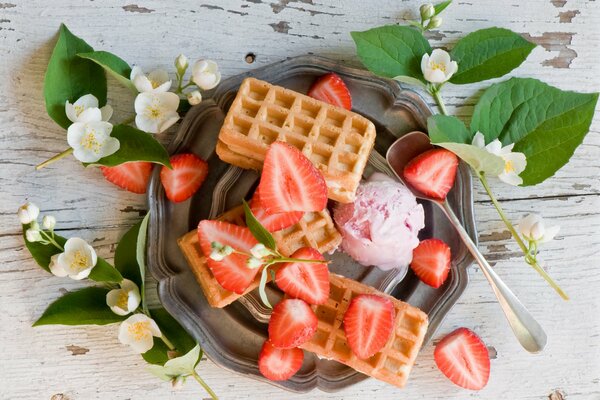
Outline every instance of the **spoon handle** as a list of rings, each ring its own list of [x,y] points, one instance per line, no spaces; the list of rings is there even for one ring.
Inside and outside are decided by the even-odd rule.
[[[532,353],[540,352],[545,346],[547,342],[547,336],[543,329],[530,313],[510,289],[501,279],[496,273],[483,256],[452,210],[447,201],[438,203],[453,225],[464,243],[480,266],[483,272],[494,292],[507,319],[510,326],[521,345],[528,351]]]

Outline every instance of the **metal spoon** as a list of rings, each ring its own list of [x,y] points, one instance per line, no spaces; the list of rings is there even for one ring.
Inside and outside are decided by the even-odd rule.
[[[543,329],[510,289],[495,272],[480,252],[456,216],[446,200],[442,201],[427,196],[416,189],[403,179],[403,171],[406,164],[418,155],[433,148],[428,136],[421,132],[411,132],[396,140],[389,148],[386,157],[388,163],[400,181],[404,183],[412,192],[418,198],[431,201],[442,209],[479,265],[493,290],[514,333],[521,345],[528,351],[534,353],[542,351],[547,342],[547,336]]]

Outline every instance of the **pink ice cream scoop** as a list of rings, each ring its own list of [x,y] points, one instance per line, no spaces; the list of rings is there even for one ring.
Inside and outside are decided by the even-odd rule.
[[[355,202],[346,204],[338,204],[334,210],[334,218],[343,237],[342,249],[359,263],[365,266],[374,265],[384,270],[406,267],[411,263],[413,249],[419,244],[418,233],[424,226],[424,212],[422,206],[416,202],[415,196],[402,184],[380,173],[376,173],[358,187]]]

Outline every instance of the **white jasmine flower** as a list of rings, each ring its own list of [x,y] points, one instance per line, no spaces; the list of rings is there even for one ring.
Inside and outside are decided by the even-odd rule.
[[[211,60],[199,60],[194,64],[192,72],[192,80],[200,89],[205,90],[209,90],[217,86],[221,79],[221,75],[217,63]]]
[[[56,224],[56,220],[54,216],[50,215],[47,215],[43,217],[42,221],[42,225],[44,228],[45,229],[49,230],[53,230]]]
[[[201,91],[196,90],[187,94],[187,99],[190,105],[196,105],[200,104],[202,100],[202,96],[200,92]]]
[[[257,244],[251,248],[250,252],[252,256],[258,259],[262,259],[265,257],[272,255],[272,252],[261,243]]]
[[[427,81],[437,84],[447,82],[458,69],[457,61],[451,61],[450,55],[445,51],[441,49],[434,49],[431,54],[424,54],[421,61],[421,69],[424,76]]]
[[[42,237],[40,232],[39,229],[34,228],[30,228],[25,231],[26,240],[29,242],[38,242],[43,241],[43,237]]]
[[[28,224],[34,221],[38,218],[40,211],[38,207],[34,204],[30,202],[26,202],[26,203],[19,207],[17,214],[21,224]]]
[[[123,316],[135,311],[141,302],[140,292],[138,286],[131,280],[124,279],[120,284],[120,289],[114,289],[108,292],[106,296],[106,300],[107,304],[115,314]]]
[[[90,163],[96,162],[102,158],[112,154],[119,150],[120,146],[119,140],[110,136],[113,127],[110,123],[103,121],[94,121],[90,122],[75,122],[67,129],[67,139],[68,143],[74,150],[73,155],[79,160],[83,162]]]
[[[546,227],[543,218],[537,214],[529,214],[518,222],[518,228],[520,233],[529,241],[540,243],[548,242],[554,239],[560,229],[560,226],[556,226]]]
[[[246,263],[248,268],[255,269],[259,268],[263,265],[263,261],[260,259],[253,256],[251,257],[249,257]]]
[[[67,100],[65,104],[65,112],[70,121],[75,122],[109,121],[113,113],[113,108],[109,105],[99,108],[99,103],[97,98],[93,94],[88,94],[81,97],[72,104]]]
[[[57,268],[62,268],[71,279],[80,280],[88,277],[97,262],[97,256],[95,251],[85,240],[75,237],[67,240],[64,247],[64,252],[59,254],[56,260]]]
[[[152,348],[154,343],[153,336],[157,337],[161,337],[162,335],[158,326],[153,320],[144,314],[134,314],[121,323],[118,336],[119,341],[123,344],[130,345],[135,352],[140,353],[144,353]]]
[[[179,103],[179,96],[171,92],[154,92],[152,93],[141,93],[136,97],[134,105],[136,113],[135,121],[138,128],[149,133],[158,133],[163,132],[180,119],[177,110]]]
[[[177,71],[180,75],[183,75],[188,67],[189,64],[188,60],[186,56],[182,54],[181,54],[176,58],[175,62],[175,66]]]
[[[525,170],[527,164],[526,157],[523,153],[517,152],[512,152],[515,143],[513,143],[503,147],[500,141],[496,139],[485,146],[485,140],[483,135],[481,132],[477,132],[474,137],[472,143],[473,145],[481,148],[485,148],[488,152],[501,157],[505,161],[504,171],[497,177],[502,181],[511,185],[516,186],[520,185],[523,181],[519,174]]]
[[[58,263],[58,258],[59,254],[53,254],[55,255],[51,256],[51,260],[49,266],[50,272],[54,275],[58,277],[64,277],[68,276],[68,274],[66,270]]]
[[[221,261],[227,256],[233,253],[234,249],[230,246],[226,245],[225,246],[218,242],[212,242],[211,245],[211,253],[209,257],[213,260],[217,261]]]
[[[145,75],[142,69],[138,66],[133,66],[130,76],[130,79],[136,88],[141,93],[158,93],[167,92],[170,88],[172,83],[166,71],[161,69],[154,70],[147,75]]]

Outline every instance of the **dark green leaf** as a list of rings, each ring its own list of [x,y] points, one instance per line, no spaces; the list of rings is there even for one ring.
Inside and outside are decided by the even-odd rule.
[[[115,125],[110,135],[120,140],[120,149],[115,153],[99,160],[97,164],[108,166],[115,166],[126,162],[135,161],[148,161],[164,165],[170,168],[169,155],[166,150],[152,135],[130,126],[126,125]]]
[[[182,115],[188,112],[192,106],[190,104],[187,99],[180,99],[179,105],[177,111],[180,115]]]
[[[142,280],[137,260],[137,243],[139,230],[142,222],[142,220],[126,232],[121,238],[116,248],[114,260],[115,266],[121,273],[123,277],[136,283],[140,288],[142,284]]]
[[[98,257],[97,262],[93,269],[90,271],[89,279],[99,282],[105,282],[120,283],[123,278],[118,270],[110,264],[103,259]]]
[[[95,52],[81,53],[77,54],[79,57],[91,60],[102,67],[123,85],[128,88],[137,93],[137,90],[130,79],[131,72],[131,68],[126,61],[111,53],[106,51],[93,51]]]
[[[98,98],[99,105],[103,106],[106,102],[107,88],[106,77],[102,67],[89,60],[77,57],[77,53],[92,52],[93,48],[84,41],[71,33],[65,25],[61,24],[58,40],[50,58],[44,81],[44,94],[47,112],[52,119],[65,129],[72,123],[65,114],[65,101],[73,102],[83,95],[92,94]]]
[[[493,85],[485,91],[475,107],[471,125],[471,132],[479,131],[486,137],[486,144],[497,138],[505,145],[516,143],[513,151],[525,153],[527,160],[527,169],[520,175],[523,179],[523,185],[535,185],[550,177],[559,169],[568,162],[573,153],[588,132],[598,98],[598,94],[594,93],[585,94],[561,90],[534,79],[513,78],[507,81]]]
[[[106,296],[109,291],[108,289],[96,287],[89,287],[73,292],[67,293],[55,301],[50,305],[39,319],[35,322],[33,326],[48,325],[56,324],[63,325],[103,325],[118,322],[124,320],[126,316],[120,316],[112,312],[106,303]]]
[[[419,31],[406,26],[388,25],[361,32],[351,32],[352,37],[356,45],[358,57],[370,71],[378,75],[391,78],[399,76],[407,76],[423,80],[420,64],[423,54],[432,52],[428,42]]]
[[[179,355],[187,354],[197,343],[178,322],[163,308],[150,310],[150,314],[159,327],[161,331],[173,344],[176,348]],[[169,360],[168,353],[169,349],[160,338],[154,338],[154,347],[142,355],[147,362],[153,364],[162,365]]]
[[[247,203],[244,200],[244,208],[246,224],[249,229],[255,238],[266,247],[269,249],[276,250],[276,243],[274,238],[270,232],[256,219]]]
[[[446,0],[434,5],[435,15],[438,15],[448,7],[452,2],[452,0]]]
[[[50,243],[46,245],[39,242],[30,242],[26,240],[25,234],[26,230],[30,227],[30,223],[25,225],[23,225],[23,238],[26,246],[32,256],[37,263],[41,267],[46,271],[50,272],[49,265],[50,265],[51,257],[56,254],[63,252]],[[54,239],[62,248],[66,242],[66,239],[60,236],[55,234]]]
[[[493,27],[473,32],[458,41],[450,53],[452,59],[458,63],[458,71],[451,77],[450,82],[456,84],[462,84],[478,82],[503,76],[517,67],[524,61],[536,45],[526,40],[518,34],[507,29]]]
[[[472,135],[461,120],[453,116],[449,116],[438,114],[429,117],[427,121],[428,132],[432,143],[441,142],[445,142],[464,143],[471,144],[472,139]]]

